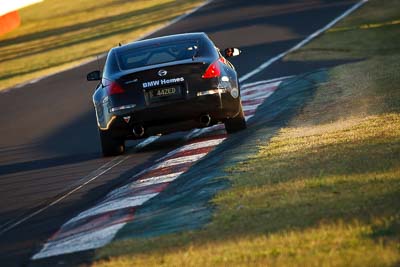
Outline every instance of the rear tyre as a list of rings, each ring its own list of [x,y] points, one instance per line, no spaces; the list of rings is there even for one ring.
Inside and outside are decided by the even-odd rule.
[[[236,117],[227,119],[224,123],[225,124],[225,128],[228,134],[237,132],[241,130],[246,129],[246,122],[244,113],[242,107],[241,103],[240,105],[240,111],[238,115]]]
[[[125,141],[122,139],[117,139],[112,137],[110,132],[109,131],[105,131],[99,130],[102,152],[104,156],[113,156],[122,154],[125,150]]]

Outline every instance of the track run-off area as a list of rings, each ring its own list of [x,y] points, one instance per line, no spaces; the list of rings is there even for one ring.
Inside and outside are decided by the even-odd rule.
[[[192,167],[229,138],[222,125],[164,137],[155,136],[130,146],[127,155],[105,159],[100,157],[94,114],[90,107],[91,84],[82,85],[85,74],[97,66],[97,62],[93,62],[28,84],[0,94],[0,104],[5,107],[5,113],[15,110],[15,119],[19,124],[7,122],[7,117],[0,118],[4,126],[2,132],[5,138],[0,146],[2,153],[0,171],[3,205],[0,211],[2,218],[0,222],[1,254],[5,259],[6,266],[18,266],[33,260],[99,248],[109,243],[126,224],[134,222],[137,209],[166,190],[171,183],[177,180]],[[159,31],[149,37],[185,32],[204,31],[213,39],[220,48],[236,46],[244,50],[241,56],[232,60],[239,73],[244,111],[248,122],[248,132],[252,129],[252,117],[257,114],[257,108],[277,90],[282,81],[289,77],[322,67],[332,66],[341,62],[317,62],[304,66],[294,66],[281,61],[285,55],[299,48],[329,28],[367,1],[300,1],[296,4],[289,1],[253,1],[239,1],[234,5],[229,1],[215,0]],[[20,112],[24,108],[37,111],[37,115]],[[47,107],[42,107],[44,102],[49,103]],[[60,111],[54,111],[59,106]]]

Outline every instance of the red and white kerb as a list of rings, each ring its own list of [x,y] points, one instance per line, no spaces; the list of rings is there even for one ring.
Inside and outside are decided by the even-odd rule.
[[[227,138],[224,126],[222,124],[192,131],[188,136],[189,141],[184,145],[170,152],[156,161],[154,165],[136,174],[132,178],[133,182],[112,191],[99,203],[95,206],[82,212],[68,221],[49,239],[40,252],[34,255],[32,259],[38,259],[102,247],[110,242],[122,227],[135,219],[135,210],[150,199],[156,196],[181,175],[187,171],[195,163],[200,160]],[[255,114],[257,107],[277,89],[282,80],[264,81],[242,86],[242,97],[241,97],[246,120],[250,119]]]

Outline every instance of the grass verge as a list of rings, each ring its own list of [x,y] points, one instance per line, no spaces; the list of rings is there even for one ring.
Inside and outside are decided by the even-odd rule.
[[[203,0],[141,0],[137,1],[115,0],[99,0],[69,1],[67,5],[64,0],[47,0],[40,3],[20,10],[22,24],[18,29],[0,37],[0,90],[13,86],[17,84],[62,70],[79,64],[107,51],[112,47],[118,45],[119,42],[124,43],[129,42],[164,25],[176,17],[189,11],[203,2]]]
[[[396,0],[371,1],[341,24],[285,60],[359,59],[356,63],[347,64],[328,70],[328,81],[320,84],[314,96],[295,117],[270,140],[259,143],[258,152],[253,157],[228,169],[226,178],[231,181],[232,187],[218,194],[213,201],[217,208],[212,221],[202,230],[169,235],[157,238],[129,240],[115,242],[97,252],[98,261],[93,266],[316,266],[397,266],[400,262],[400,77],[400,50],[395,48],[400,42],[399,25],[393,24],[365,29],[362,25],[375,24],[399,18],[400,3]],[[391,42],[385,39],[390,36]]]

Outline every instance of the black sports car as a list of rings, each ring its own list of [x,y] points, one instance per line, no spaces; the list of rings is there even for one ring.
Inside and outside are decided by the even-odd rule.
[[[240,98],[240,91],[236,72],[233,66],[226,58],[241,54],[238,48],[229,48],[224,50],[224,57],[205,33],[188,33],[138,41],[125,45],[112,48],[109,52],[104,67],[103,74],[98,70],[91,72],[86,76],[89,81],[99,80],[93,99],[100,135],[102,149],[104,156],[122,154],[125,148],[125,140],[143,138],[149,136],[206,127],[223,122],[228,133],[247,128]]]

